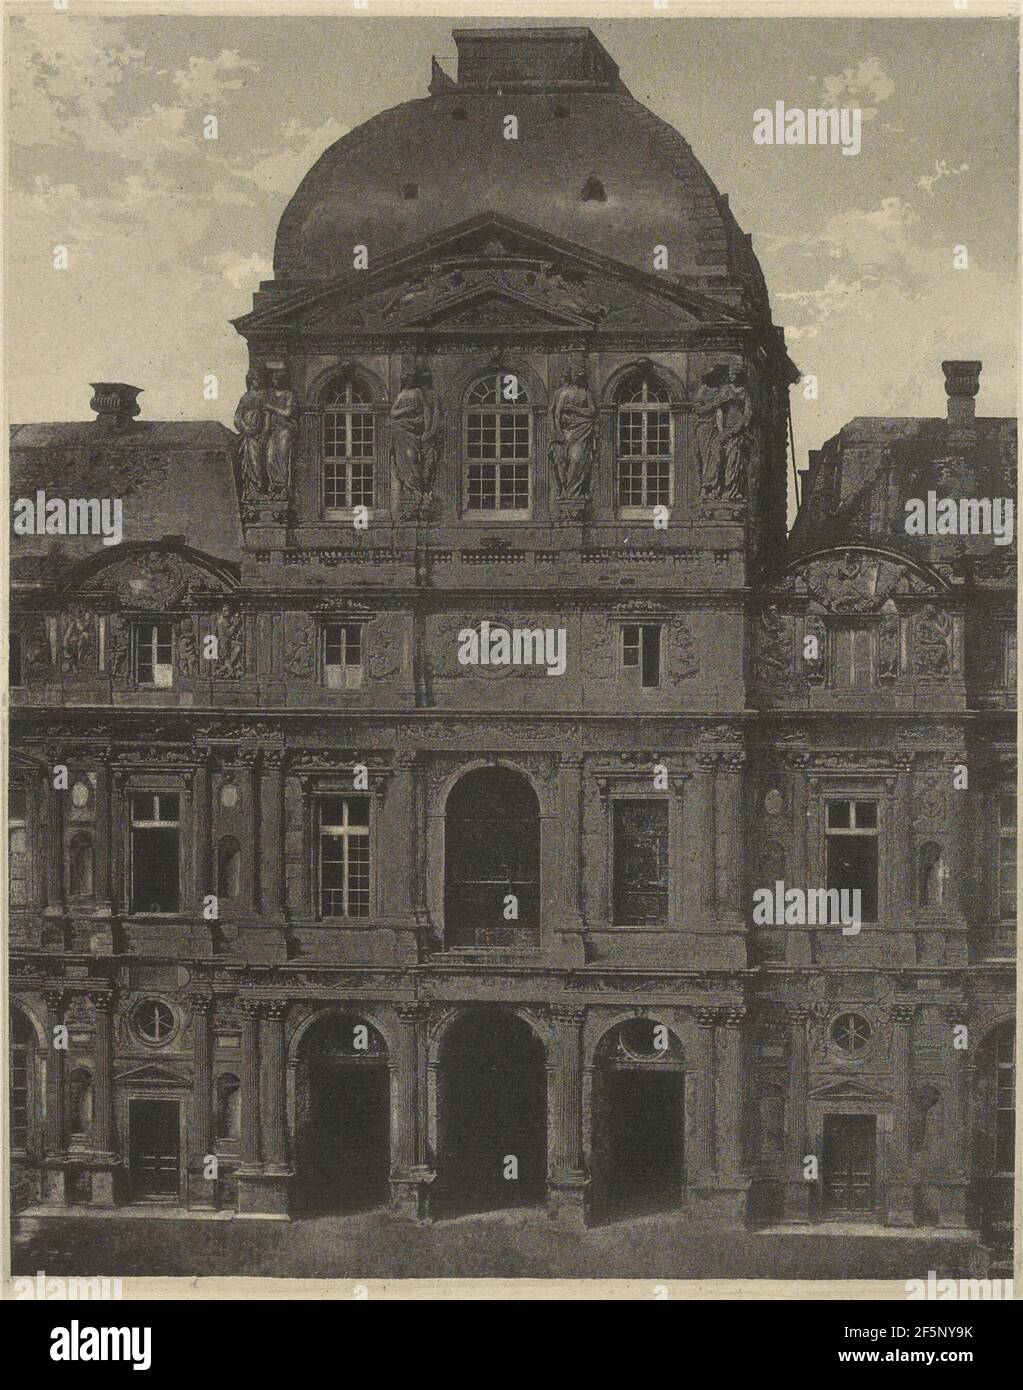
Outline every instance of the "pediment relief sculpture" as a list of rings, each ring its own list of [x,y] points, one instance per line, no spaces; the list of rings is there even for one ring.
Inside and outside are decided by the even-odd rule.
[[[878,612],[894,597],[934,592],[934,586],[908,565],[868,551],[847,550],[823,557],[809,560],[797,568],[780,587],[809,595],[824,611],[842,614]]]
[[[180,606],[191,607],[212,597],[217,599],[226,587],[223,580],[185,556],[169,551],[155,548],[127,558],[99,574],[93,582],[100,588],[114,591],[125,608],[159,611]]]

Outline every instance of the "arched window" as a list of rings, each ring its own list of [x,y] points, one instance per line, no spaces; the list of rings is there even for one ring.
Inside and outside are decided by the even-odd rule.
[[[35,1077],[35,1034],[30,1024],[21,1012],[14,1009],[11,1018],[10,1075],[10,1140],[12,1152],[18,1153],[28,1150],[32,1133]]]
[[[216,1092],[216,1137],[219,1142],[236,1142],[240,1136],[241,1098],[241,1086],[238,1077],[226,1073],[218,1078]]]
[[[991,1052],[993,1070],[994,1128],[994,1169],[996,1173],[1007,1174],[1014,1172],[1015,1134],[1015,1045],[1014,1024],[1001,1028],[994,1040]]]
[[[944,906],[947,871],[942,848],[938,843],[928,842],[921,847],[919,858],[918,903],[920,907],[939,908]]]
[[[73,1136],[87,1136],[92,1132],[93,1116],[93,1085],[91,1073],[85,1068],[76,1068],[71,1075],[69,1083],[69,1111],[70,1131]]]
[[[322,426],[322,503],[325,514],[348,513],[357,506],[374,507],[374,475],[375,423],[372,398],[366,387],[357,381],[349,380],[328,390],[323,403]]]
[[[520,944],[531,945],[539,923],[539,879],[540,833],[539,806],[533,789],[522,775],[503,766],[469,771],[452,790],[447,803],[445,833],[445,941],[452,946]]]
[[[94,889],[94,863],[93,846],[90,836],[86,834],[77,834],[70,840],[68,860],[68,891],[71,898],[86,899],[92,897]]]
[[[496,371],[478,380],[469,391],[465,421],[465,509],[471,512],[496,513],[506,517],[528,517],[531,499],[532,415],[524,385],[513,371]]]
[[[673,426],[669,396],[662,384],[645,372],[628,377],[617,391],[617,494],[619,508],[628,509],[672,505]]]
[[[239,842],[233,836],[226,836],[219,841],[217,856],[217,892],[219,899],[230,902],[238,899],[240,887],[241,852]]]

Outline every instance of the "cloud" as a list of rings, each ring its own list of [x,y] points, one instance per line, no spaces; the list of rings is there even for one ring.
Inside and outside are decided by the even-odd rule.
[[[261,69],[259,63],[242,57],[238,51],[224,49],[214,58],[191,56],[187,68],[175,70],[173,81],[183,99],[191,103],[213,105],[221,98],[224,92],[240,90],[246,83],[245,72],[260,73]]]
[[[244,87],[247,73],[260,73],[260,66],[234,50],[223,50],[215,57],[194,56],[173,74],[153,67],[148,53],[127,41],[123,26],[114,21],[59,14],[12,20],[11,97],[11,141],[20,146],[69,145],[84,148],[91,160],[102,154],[150,167],[160,154],[193,158],[202,139],[201,118],[210,107],[222,106],[226,95]],[[140,77],[145,79],[150,101],[140,106],[137,91]],[[165,88],[160,99],[152,100],[153,91]]]
[[[933,175],[921,175],[917,181],[917,186],[923,188],[928,195],[933,197],[933,186],[944,178],[960,176],[969,171],[969,164],[963,163],[957,168],[950,167],[945,159],[935,161],[935,171]]]
[[[822,84],[822,102],[825,106],[848,105],[860,107],[863,121],[873,120],[878,115],[878,106],[892,96],[895,90],[895,84],[877,57],[871,56],[862,60],[858,65],[844,69],[842,73],[824,77]],[[856,99],[866,97],[870,104],[864,105],[863,101]]]
[[[13,142],[26,145],[88,144],[95,131],[108,125],[103,110],[120,90],[129,72],[147,56],[126,41],[121,23],[75,15],[73,24],[67,15],[11,16],[8,74],[10,85],[10,118],[8,127]]]
[[[225,279],[237,289],[252,287],[253,282],[272,278],[273,274],[272,262],[257,253],[252,253],[245,257],[233,252],[222,252],[217,258],[217,262]]]

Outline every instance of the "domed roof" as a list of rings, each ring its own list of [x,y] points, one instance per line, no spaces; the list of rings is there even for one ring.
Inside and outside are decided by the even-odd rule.
[[[280,220],[273,267],[278,280],[301,282],[329,281],[351,272],[353,246],[366,245],[370,263],[482,212],[500,213],[647,272],[654,271],[654,247],[667,247],[669,274],[710,281],[724,277],[744,281],[755,301],[767,302],[760,266],[721,196],[681,135],[631,96],[619,80],[615,65],[588,29],[458,31],[459,81],[451,81],[435,62],[431,96],[401,104],[367,121],[327,149],[303,180]],[[517,117],[518,139],[505,138],[507,116]]]

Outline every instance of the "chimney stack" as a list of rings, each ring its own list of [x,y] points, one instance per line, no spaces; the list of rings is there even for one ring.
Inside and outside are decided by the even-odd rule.
[[[98,429],[117,431],[128,429],[141,410],[136,397],[144,390],[124,383],[91,383],[93,395],[89,405],[97,414],[95,424]]]
[[[975,418],[975,398],[979,390],[979,376],[982,366],[981,361],[950,360],[941,363],[945,378],[945,388],[948,398],[947,418],[950,428],[972,430]]]

